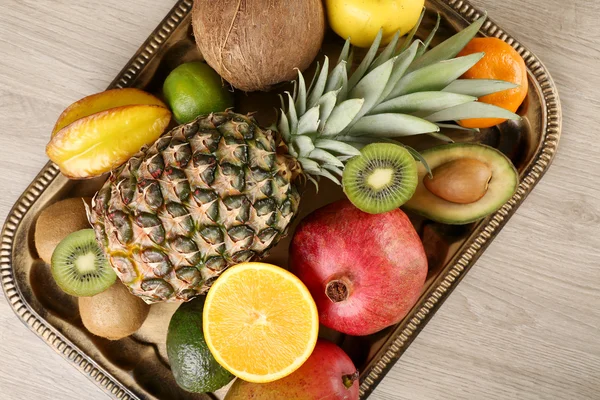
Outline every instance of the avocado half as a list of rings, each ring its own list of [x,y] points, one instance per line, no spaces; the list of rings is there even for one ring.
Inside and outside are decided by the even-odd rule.
[[[428,174],[422,163],[418,163],[418,185],[414,194],[404,207],[435,221],[447,224],[459,225],[471,223],[487,216],[496,211],[512,197],[518,187],[519,179],[518,173],[511,161],[499,151],[486,145],[467,143],[454,143],[435,147],[424,151],[422,155],[432,170],[448,162],[463,158],[476,159],[488,165],[493,172],[485,195],[477,201],[467,204],[460,204],[448,201],[437,196],[430,192],[424,184],[424,179]]]

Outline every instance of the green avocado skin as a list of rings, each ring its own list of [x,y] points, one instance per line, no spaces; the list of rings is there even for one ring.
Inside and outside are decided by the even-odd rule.
[[[202,327],[202,315],[205,298],[201,296],[181,305],[172,317],[169,325],[166,344],[169,361],[176,381],[180,387],[189,392],[201,393],[214,391],[228,384],[234,377],[215,360],[205,342]]]

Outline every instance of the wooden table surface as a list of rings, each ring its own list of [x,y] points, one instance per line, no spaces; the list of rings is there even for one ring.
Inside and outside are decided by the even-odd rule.
[[[600,134],[598,130],[600,103],[600,2],[584,0],[477,0],[473,3],[490,11],[488,15],[540,57],[551,72],[559,88],[564,116],[563,132],[558,154],[549,172],[468,275],[372,395],[373,400],[410,399],[600,399]],[[83,0],[1,0],[0,9],[0,224],[24,189],[47,161],[44,151],[51,128],[62,109],[76,99],[104,89],[175,2],[171,0],[106,0],[98,2]],[[103,399],[106,395],[24,326],[3,298],[0,302],[0,399]]]

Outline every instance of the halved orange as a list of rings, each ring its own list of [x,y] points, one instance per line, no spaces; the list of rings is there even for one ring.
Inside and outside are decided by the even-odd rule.
[[[314,301],[305,285],[294,274],[271,264],[250,262],[239,264],[228,269],[214,282],[206,298],[203,314],[203,329],[207,345],[217,362],[234,375],[248,382],[263,383],[283,378],[298,369],[310,356],[316,344],[319,326],[317,309]]]

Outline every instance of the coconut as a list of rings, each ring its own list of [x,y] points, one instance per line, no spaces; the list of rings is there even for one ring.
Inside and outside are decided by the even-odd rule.
[[[319,51],[325,33],[325,18],[322,0],[195,0],[192,15],[193,30],[197,45],[207,63],[236,88],[246,91],[267,90],[277,83],[294,79],[296,75],[295,67],[303,71],[309,66]]]

